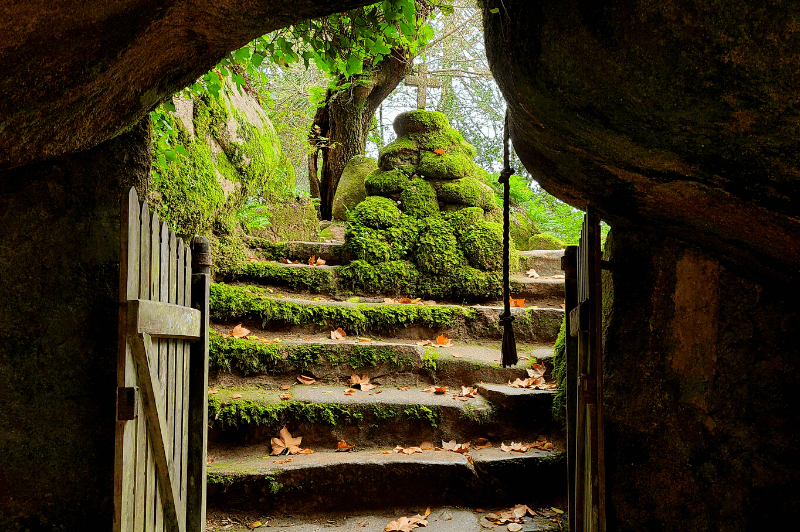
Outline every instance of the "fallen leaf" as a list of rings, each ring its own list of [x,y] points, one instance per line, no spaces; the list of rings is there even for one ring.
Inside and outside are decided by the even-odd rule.
[[[529,269],[526,273],[527,277],[532,278],[539,278],[540,276],[536,271],[535,269]]]
[[[485,448],[491,447],[493,445],[492,444],[488,439],[484,438],[478,438],[472,443],[474,443],[474,447],[479,450]]]
[[[558,508],[552,507],[551,506],[551,510],[557,513],[558,514],[564,514],[564,511]]]
[[[392,521],[385,526],[384,532],[410,532],[414,529],[420,526],[427,526],[427,521],[420,521],[413,518],[411,520],[407,517],[402,517],[397,520]]]
[[[339,329],[332,331],[331,330],[330,336],[332,340],[339,340],[343,338],[344,338],[345,334],[341,334],[344,332],[340,327]]]
[[[366,343],[371,342],[371,339],[367,338],[358,338],[358,341]]]
[[[282,464],[289,463],[293,461],[293,458],[285,458],[287,459],[278,460],[274,460],[273,463],[276,464]]]
[[[318,266],[325,265],[326,263],[326,261],[324,259],[318,258],[315,264]]]
[[[462,386],[461,392],[461,396],[464,397],[469,398],[473,398],[477,397],[479,391],[475,388]]]
[[[447,451],[451,451],[459,453],[464,453],[469,452],[470,442],[458,444],[455,439],[448,442],[442,441],[442,449]]]
[[[522,360],[529,360],[529,357],[528,356],[520,355],[517,357]]]
[[[401,453],[409,455],[411,454],[418,453],[422,453],[422,449],[419,447],[413,447],[403,448],[403,447],[399,445],[394,448],[393,452],[396,453]]]
[[[292,396],[291,392],[286,394],[284,394],[280,395],[280,399],[283,400],[289,400]]]
[[[370,522],[366,521],[362,523],[359,523],[358,526],[360,527],[365,527],[370,524],[368,523]]]
[[[233,394],[231,396],[232,399],[237,399],[242,397],[242,395],[237,393]]]
[[[289,454],[298,454],[302,451],[299,446],[302,440],[302,436],[300,437],[293,438],[285,426],[284,425],[279,434],[279,438],[271,438],[272,450],[271,455],[278,455],[288,450]]]
[[[291,261],[287,260],[286,258],[282,258],[281,261],[282,263],[287,264],[291,264]]]
[[[377,390],[371,393],[373,394],[373,395],[382,393],[382,390]]]
[[[421,390],[424,392],[434,392],[435,390],[436,389],[432,386],[428,388]]]
[[[460,353],[453,353],[452,356],[456,358],[463,358],[464,355]]]
[[[218,393],[218,389],[212,389],[207,392],[210,394],[216,394]]]
[[[370,379],[367,373],[360,376],[352,372],[350,379],[350,385],[352,389],[358,386],[361,390],[366,391],[375,387],[375,385],[370,385],[369,383]]]
[[[524,309],[524,303],[525,299],[523,298],[519,299],[515,299],[509,296],[510,302],[510,306],[513,307],[523,307]]]
[[[510,445],[507,446],[503,443],[501,443],[501,451],[506,452],[511,452],[511,451],[524,453],[528,451],[528,447],[522,443],[517,443],[512,441]]]
[[[403,297],[398,300],[399,303],[404,304],[411,304],[412,302],[412,300],[411,299],[407,297]]]
[[[416,345],[420,346],[424,346],[431,345],[432,342],[429,340],[421,340],[423,341],[418,341],[417,340]]]
[[[431,442],[425,441],[426,442],[422,442],[419,447],[423,450],[432,450],[435,448]]]
[[[425,305],[429,306],[433,306],[437,305],[436,301],[430,300],[426,301],[421,302]]]
[[[367,391],[371,390],[377,386],[373,384],[360,384],[359,386],[362,391]]]
[[[353,449],[353,446],[347,444],[346,441],[342,440],[338,442],[337,447],[337,452],[345,452],[349,451]]]
[[[448,387],[447,386],[443,386],[441,387],[434,387],[434,393],[437,394],[442,394],[447,393],[448,389]]]
[[[436,341],[436,345],[439,347],[447,347],[452,345],[452,341],[448,338],[443,334],[442,334],[437,337]]]
[[[290,389],[290,385],[281,385],[280,388],[280,390],[285,391]]]
[[[554,275],[553,278],[558,279],[564,279],[565,277],[565,275],[563,274],[556,274],[558,275]]]
[[[262,526],[262,524],[260,521],[256,521],[251,523],[247,526],[251,529],[253,529],[258,528]]]
[[[354,395],[355,391],[354,389],[349,389],[345,391],[344,394],[345,395],[351,396]]]
[[[445,151],[444,149],[434,149],[433,151],[435,154],[442,155],[446,152]]]
[[[564,309],[565,309],[565,304],[561,304],[561,308]]]
[[[297,380],[302,384],[306,385],[310,385],[316,383],[315,378],[309,376],[301,375],[297,375]]]
[[[401,391],[406,391],[410,390],[410,387],[408,386],[398,386],[397,389]]]
[[[396,302],[394,299],[390,298],[384,298],[384,303],[387,304],[395,304]]]
[[[308,260],[308,264],[310,265],[314,265],[316,262],[316,257],[312,255]]]
[[[255,263],[259,262],[259,259],[252,257],[248,259],[249,264],[250,263]]]
[[[300,449],[300,451],[296,454],[313,454],[314,452],[312,449],[308,448],[303,448],[305,449]]]
[[[411,304],[415,304],[419,303],[422,299],[420,298],[415,298],[410,301]]]
[[[242,338],[250,334],[251,331],[243,327],[242,324],[239,324],[234,327],[235,328],[228,333],[230,337],[238,338]]]

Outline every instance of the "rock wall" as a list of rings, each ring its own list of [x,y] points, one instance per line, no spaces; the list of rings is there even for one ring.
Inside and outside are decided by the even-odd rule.
[[[775,281],[755,268],[746,275],[732,271],[701,249],[674,240],[616,225],[606,245],[606,258],[613,262],[613,272],[604,272],[604,331],[606,462],[608,494],[608,531],[709,531],[780,530],[800,514],[800,426],[796,423],[800,399],[796,391],[800,376],[800,310],[785,298],[796,287]]]

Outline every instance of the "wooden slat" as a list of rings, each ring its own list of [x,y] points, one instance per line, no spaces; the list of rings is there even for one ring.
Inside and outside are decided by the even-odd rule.
[[[182,429],[184,413],[183,393],[184,349],[185,340],[178,339],[177,344],[175,363],[174,419],[172,426],[173,436],[173,460],[176,484],[178,492],[178,505],[179,511],[184,511],[184,502],[181,496],[182,462],[183,434]],[[176,305],[188,311],[197,312],[197,332],[199,337],[199,312],[184,306],[185,272],[184,266],[185,254],[183,239],[177,238],[177,294]]]
[[[159,284],[159,300],[165,304],[169,301],[168,279],[169,265],[169,230],[166,222],[162,221],[160,231],[160,261]],[[160,393],[163,401],[166,401],[166,387],[168,354],[169,340],[167,339],[158,340],[159,350],[158,360],[159,376],[159,380],[161,384]],[[156,522],[155,527],[156,532],[163,532],[165,529],[165,524],[163,518],[164,511],[160,487],[156,492],[155,511]]]
[[[133,530],[140,531],[145,530],[146,516],[146,507],[145,503],[146,497],[148,449],[148,440],[146,428],[146,421],[142,415],[135,420],[137,425],[135,475],[136,474]],[[147,200],[141,205],[140,218],[139,293],[138,298],[148,299],[150,292],[150,215]],[[139,412],[142,412],[141,399],[138,399],[140,403]]]
[[[177,340],[169,338],[169,349],[167,387],[167,399],[165,402],[167,419],[166,417],[166,423],[169,428],[166,441],[171,462],[174,455],[174,431],[173,429],[175,421],[175,391],[177,352]],[[177,302],[177,238],[175,232],[170,229],[169,236],[169,303],[175,305]]]
[[[141,386],[140,388],[145,417],[147,418],[150,440],[153,446],[157,476],[164,509],[164,521],[168,529],[185,532],[185,525],[182,514],[178,512],[176,504],[178,496],[172,472],[171,457],[167,451],[166,438],[169,426],[165,423],[166,416],[164,403],[159,392],[160,386],[152,362],[152,339],[145,333],[129,336]]]
[[[181,476],[180,483],[180,497],[183,504],[184,511],[186,510],[187,494],[187,479],[188,433],[189,399],[189,387],[190,357],[191,351],[190,342],[186,341],[183,346],[183,380],[181,401],[182,405],[181,442],[182,440],[180,467]],[[184,262],[183,266],[184,272],[184,296],[182,304],[187,307],[191,307],[191,283],[192,279],[191,256],[191,250],[188,245],[184,247]]]
[[[160,232],[161,224],[157,213],[153,212],[150,226],[151,234],[151,252],[150,271],[150,295],[148,299],[155,302],[159,302],[160,296]],[[147,518],[145,532],[155,532],[156,526],[157,499],[161,499],[157,489],[155,469],[155,458],[152,444],[148,439],[147,480],[146,503],[146,514]],[[157,345],[154,344],[154,354],[157,355]],[[154,365],[158,365],[157,359]],[[161,512],[160,507],[157,512]]]
[[[113,531],[118,532],[127,532],[126,526],[132,521],[134,500],[131,496],[135,481],[131,466],[135,456],[135,447],[136,425],[127,421],[117,421],[115,431],[115,447],[114,512]],[[138,196],[132,187],[127,196],[122,198],[120,213],[120,261],[119,302],[127,301],[129,295],[138,294],[139,230],[138,215],[139,211]],[[135,386],[135,371],[124,332],[127,310],[120,305],[118,321],[117,387]]]
[[[170,303],[164,303],[146,300],[133,300],[128,302],[129,316],[129,327],[131,332],[142,333],[147,332],[151,337],[160,338],[171,338],[196,339],[200,337],[201,322],[201,314],[198,310]]]

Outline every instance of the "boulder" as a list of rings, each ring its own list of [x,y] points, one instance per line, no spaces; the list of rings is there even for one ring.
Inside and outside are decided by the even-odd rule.
[[[359,155],[350,160],[344,168],[335,193],[332,209],[333,218],[339,220],[346,220],[346,214],[348,210],[353,210],[357,204],[365,199],[367,195],[367,191],[365,187],[365,180],[370,173],[377,169],[377,164],[376,160],[362,155]]]

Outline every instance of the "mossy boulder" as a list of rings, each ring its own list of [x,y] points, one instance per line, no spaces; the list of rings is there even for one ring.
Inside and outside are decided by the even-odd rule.
[[[440,202],[459,204],[472,207],[479,207],[485,211],[497,209],[497,204],[495,195],[493,189],[488,185],[475,178],[468,177],[456,180],[436,181],[431,182],[436,190]]]
[[[393,127],[395,132],[399,138],[412,134],[425,133],[450,130],[451,128],[446,116],[440,112],[433,112],[421,110],[416,110],[399,114],[394,120]]]
[[[510,236],[517,249],[521,251],[532,249],[530,246],[530,238],[540,232],[535,223],[523,212],[512,210],[510,214]]]
[[[439,154],[432,151],[423,151],[420,155],[420,159],[417,168],[417,172],[424,177],[432,179],[456,179],[468,177],[475,177],[477,174],[477,167],[470,156],[460,152]]]
[[[401,213],[393,200],[380,196],[369,196],[357,205],[350,216],[361,224],[373,229],[384,229],[397,223],[400,219]]]
[[[528,244],[528,249],[533,250],[556,250],[564,248],[564,243],[556,237],[547,233],[541,233],[530,237]]]
[[[501,224],[479,220],[474,223],[468,230],[463,232],[460,241],[467,259],[472,266],[484,270],[496,270],[502,268],[503,256],[503,228]]]
[[[419,149],[414,140],[408,137],[399,137],[395,141],[389,144],[380,150],[378,165],[380,169],[386,171],[396,169],[400,169],[405,171],[410,175],[418,163],[419,157]]]
[[[400,199],[401,208],[405,214],[419,218],[423,218],[439,212],[437,196],[435,189],[428,181],[419,178],[415,178],[404,186]]]
[[[431,216],[420,221],[419,238],[414,255],[417,266],[421,272],[442,275],[446,275],[457,268],[462,267],[467,263],[451,224],[439,216]]]
[[[347,211],[352,210],[362,201],[366,198],[367,194],[365,186],[365,180],[370,173],[377,169],[377,160],[362,155],[358,155],[348,162],[343,171],[335,193],[332,209],[332,215],[334,219],[341,220],[346,220],[346,215]]]
[[[365,183],[365,187],[367,195],[377,195],[388,196],[394,194],[399,194],[408,183],[410,174],[400,169],[384,170],[377,169],[369,174],[366,178]]]

